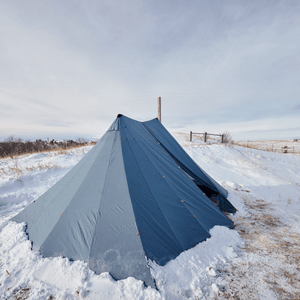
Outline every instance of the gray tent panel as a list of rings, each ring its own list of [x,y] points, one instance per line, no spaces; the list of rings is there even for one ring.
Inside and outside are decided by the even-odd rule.
[[[228,192],[219,184],[208,174],[193,161],[192,159],[184,150],[170,133],[169,133],[158,119],[154,119],[149,121],[143,122],[146,127],[166,150],[173,158],[183,169],[187,173],[198,183],[204,182],[207,186],[216,191],[222,193],[226,197],[228,196]]]
[[[107,132],[103,137],[91,151],[58,182],[44,194],[35,202],[34,202],[19,214],[12,219],[18,222],[27,221],[27,232],[33,242],[34,248],[37,249],[41,247],[58,221],[63,215],[66,209],[84,180],[93,165],[95,160],[103,150],[101,149],[108,147],[112,147],[113,138],[108,139],[110,135]]]
[[[106,178],[109,167],[112,148],[117,132],[113,131],[107,133],[106,144],[101,149],[101,154],[95,158],[91,157],[89,162],[93,164],[86,175],[85,173],[84,179],[75,194],[71,194],[72,200],[63,212],[58,212],[60,217],[54,228],[50,233],[40,249],[41,253],[45,256],[56,256],[60,255],[68,257],[75,260],[79,259],[87,261],[89,258],[89,254],[98,214],[100,204],[102,200],[102,196]],[[57,203],[53,203],[55,204],[57,208]]]
[[[118,132],[112,151],[105,183],[105,188],[100,206],[100,209],[94,234],[93,243],[91,248],[89,264],[90,268],[97,273],[108,272],[116,279],[123,279],[132,276],[143,281],[149,286],[154,287],[154,282],[151,276],[136,224],[129,193],[123,161],[120,136]]]
[[[180,252],[195,245],[199,234],[210,236],[206,229],[202,228],[186,205],[181,202],[182,199],[187,200],[183,196],[181,190],[183,183],[178,180],[178,192],[170,185],[169,176],[180,176],[181,181],[186,177],[174,162],[162,148],[156,143],[149,143],[147,138],[153,138],[145,128],[145,132],[138,139],[134,139],[130,132],[126,130],[126,136],[131,142],[132,154],[138,163],[140,173],[138,182],[141,184],[141,177],[144,179],[155,203],[155,207],[161,214],[163,218],[162,222],[164,229],[159,231],[164,232],[163,239],[165,240],[167,235],[174,236],[180,247]],[[132,189],[131,197],[141,198],[139,190]],[[190,238],[187,240],[185,235],[179,233],[188,231],[195,239]],[[188,178],[187,183],[191,183],[191,186],[198,192],[197,196],[198,198],[199,190]],[[177,213],[179,209],[181,214],[179,221]],[[154,212],[156,219],[158,213]],[[207,198],[209,206],[211,203]],[[158,157],[162,160],[159,161]],[[158,242],[159,245],[163,244]],[[139,122],[137,126],[141,124]],[[143,139],[144,143],[141,142]]]

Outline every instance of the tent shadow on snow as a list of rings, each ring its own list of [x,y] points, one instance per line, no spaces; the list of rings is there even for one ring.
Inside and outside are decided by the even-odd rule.
[[[59,181],[44,194],[12,219],[18,222],[27,222],[27,232],[34,248],[39,250],[44,257],[64,256],[74,260],[82,260],[88,262],[89,268],[97,273],[108,272],[117,280],[131,276],[144,281],[147,286],[155,287],[147,262],[147,258],[162,266],[182,252],[193,247],[198,243],[210,237],[209,230],[217,224],[232,228],[231,222],[221,211],[235,212],[235,209],[227,199],[227,191],[202,170],[188,155],[157,119],[146,122],[139,122],[119,114],[116,119],[105,134],[80,162],[76,165]]]

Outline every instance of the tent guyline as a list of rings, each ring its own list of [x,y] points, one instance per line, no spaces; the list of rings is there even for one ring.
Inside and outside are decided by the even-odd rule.
[[[16,222],[27,222],[26,231],[34,249],[38,249],[44,257],[64,256],[72,260],[82,260],[87,262],[90,269],[97,273],[108,272],[117,280],[124,279],[131,276],[144,281],[147,286],[155,287],[155,283],[151,275],[147,260],[151,260],[162,266],[179,255],[183,251],[190,249],[200,242],[210,237],[209,230],[216,225],[232,228],[232,222],[222,213],[236,210],[227,199],[227,191],[216,182],[195,163],[157,119],[144,122],[139,122],[120,114],[95,146],[86,154],[84,158],[50,189],[13,218]]]

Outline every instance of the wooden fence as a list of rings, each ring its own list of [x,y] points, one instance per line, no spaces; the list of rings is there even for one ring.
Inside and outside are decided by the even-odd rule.
[[[221,143],[224,143],[224,134],[213,134],[205,132],[203,133],[197,133],[190,131],[190,141],[192,141],[192,136],[195,135],[203,135],[204,139],[204,142],[207,142],[207,137],[211,135],[212,136],[217,136],[221,137]]]

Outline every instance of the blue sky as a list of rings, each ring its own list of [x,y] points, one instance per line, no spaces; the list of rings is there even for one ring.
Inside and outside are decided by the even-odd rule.
[[[0,141],[12,134],[23,139],[99,137],[105,132],[118,113],[142,121],[157,117],[157,97],[162,96],[162,121],[168,130],[187,132],[191,131],[217,133],[229,131],[235,140],[268,139],[300,138],[300,1],[295,0],[223,1],[216,0],[180,1],[147,1],[129,0],[125,1],[35,0],[28,1],[2,0],[0,4]]]

